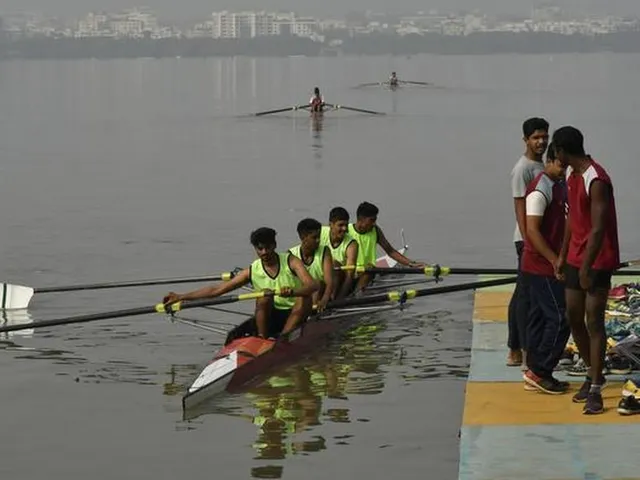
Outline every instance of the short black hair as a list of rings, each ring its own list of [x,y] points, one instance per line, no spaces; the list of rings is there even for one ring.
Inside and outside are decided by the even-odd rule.
[[[548,132],[549,128],[549,123],[545,119],[538,117],[533,117],[524,121],[522,126],[523,134],[525,138],[529,138],[534,132],[538,130],[542,130]]]
[[[348,211],[342,207],[334,207],[329,214],[329,222],[344,221],[348,222],[350,218]]]
[[[305,218],[298,223],[297,228],[297,232],[300,238],[308,234],[316,232],[321,230],[322,226],[320,222],[312,218]]]
[[[555,149],[555,145],[552,141],[548,146],[548,148],[546,154],[547,160],[548,162],[552,162],[556,160],[557,159]]]
[[[374,218],[378,216],[379,211],[378,207],[371,203],[367,202],[362,202],[358,207],[356,212],[357,218]]]
[[[585,155],[584,144],[584,136],[578,129],[572,126],[563,126],[555,131],[553,135],[552,142],[555,146],[555,152],[561,150],[565,153],[570,155],[583,156]]]
[[[262,227],[255,230],[251,233],[250,240],[251,244],[255,247],[257,247],[261,245],[265,246],[269,246],[276,245],[276,232],[274,229],[267,227]]]

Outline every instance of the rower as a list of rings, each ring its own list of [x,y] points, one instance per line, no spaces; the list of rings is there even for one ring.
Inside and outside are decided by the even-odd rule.
[[[377,224],[377,218],[379,211],[378,207],[368,202],[363,202],[358,207],[356,214],[357,218],[355,223],[349,225],[349,233],[358,243],[359,247],[357,265],[367,267],[375,266],[376,262],[376,246],[380,245],[387,254],[401,265],[412,267],[426,267],[425,263],[413,261],[395,249],[386,238],[382,230]],[[365,273],[358,278],[357,290],[362,290],[372,281],[373,275]]]
[[[309,102],[310,106],[310,111],[312,112],[319,113],[323,112],[325,104],[323,96],[322,96],[318,87],[314,87],[314,94],[311,98]]]
[[[400,84],[399,83],[395,70],[394,72],[392,72],[390,77],[389,80],[389,85],[392,87],[396,87]]]
[[[298,223],[297,230],[301,243],[289,249],[289,251],[302,261],[312,279],[321,286],[313,295],[313,302],[316,306],[318,311],[323,311],[332,297],[334,292],[333,269],[333,261],[329,247],[325,246],[321,246],[320,238],[322,225],[317,220],[310,218],[305,218]]]
[[[350,266],[354,267],[357,263],[358,253],[358,242],[348,233],[349,221],[350,219],[348,211],[342,207],[335,207],[330,211],[329,218],[329,226],[322,226],[320,242],[320,246],[327,246],[330,250],[334,263],[334,267],[346,267]],[[355,269],[335,270],[335,299],[342,299],[352,291],[353,281],[355,277]]]
[[[267,227],[261,227],[251,233],[250,240],[258,257],[251,265],[240,272],[229,281],[182,294],[171,292],[164,298],[163,303],[168,304],[184,300],[193,300],[217,297],[251,283],[255,292],[280,290],[278,295],[266,296],[256,300],[255,319],[258,337],[273,338],[289,333],[308,317],[312,309],[311,295],[318,289],[318,283],[313,280],[301,260],[288,252],[276,253],[276,231]]]

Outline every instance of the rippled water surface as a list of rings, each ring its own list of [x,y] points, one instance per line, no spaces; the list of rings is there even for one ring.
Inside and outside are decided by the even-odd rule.
[[[588,151],[608,167],[616,186],[623,256],[636,258],[639,239],[635,209],[639,199],[636,139],[640,121],[636,89],[640,81],[637,57],[620,55],[553,56],[405,57],[92,61],[60,62],[6,62],[0,64],[0,264],[2,280],[38,287],[76,283],[215,273],[246,265],[254,258],[248,240],[250,230],[265,224],[276,227],[282,249],[296,242],[295,223],[307,215],[325,221],[329,208],[341,204],[353,213],[359,201],[369,200],[381,206],[380,224],[395,245],[403,227],[413,257],[454,266],[509,266],[514,264],[509,171],[521,153],[521,122],[530,115],[546,115],[554,128],[570,121],[585,131]],[[416,300],[404,311],[376,316],[241,392],[206,404],[197,415],[184,419],[180,396],[222,343],[221,336],[152,315],[0,335],[0,479],[243,478],[457,478],[458,439],[471,336],[472,292]],[[16,323],[156,304],[168,290],[164,286],[57,294],[36,294],[27,312],[5,314],[1,322]],[[329,102],[387,112],[383,117],[346,111],[330,112],[319,125],[302,112],[260,117],[245,114],[304,102],[317,84]],[[437,87],[393,92],[349,86],[385,78],[394,69],[404,79],[433,82]],[[201,310],[186,315],[221,322],[223,330],[243,319],[239,315]]]

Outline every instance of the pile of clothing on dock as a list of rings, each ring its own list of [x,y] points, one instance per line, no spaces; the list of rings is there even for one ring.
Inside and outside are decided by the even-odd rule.
[[[640,413],[640,283],[629,283],[612,288],[609,295],[606,326],[607,336],[607,351],[604,374],[609,375],[630,376],[635,370],[639,375],[634,378],[626,378],[622,391],[622,397],[618,406],[618,412],[622,415],[631,415]],[[558,367],[571,376],[584,376],[588,372],[584,363],[577,354],[577,348],[570,337],[565,353]]]

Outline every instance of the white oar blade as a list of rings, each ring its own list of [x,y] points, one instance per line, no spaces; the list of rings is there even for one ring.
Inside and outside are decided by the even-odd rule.
[[[26,309],[28,306],[30,301],[34,294],[34,289],[26,286],[3,283],[0,286],[0,307],[4,310]]]

